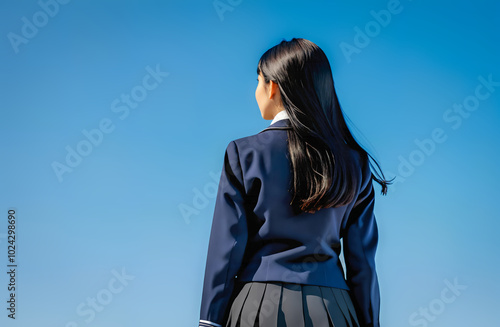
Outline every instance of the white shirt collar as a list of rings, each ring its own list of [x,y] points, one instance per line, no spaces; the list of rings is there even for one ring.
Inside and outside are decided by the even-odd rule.
[[[275,116],[271,123],[272,124],[276,122],[277,121],[284,119],[289,118],[289,117],[285,110],[281,110],[283,111],[278,112]]]

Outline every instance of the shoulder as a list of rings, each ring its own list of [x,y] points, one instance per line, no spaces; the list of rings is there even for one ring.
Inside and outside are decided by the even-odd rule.
[[[287,129],[290,123],[284,120],[280,120],[256,133],[251,135],[231,140],[226,147],[225,160],[235,169],[245,172],[254,167],[258,167],[263,170],[272,166],[281,165],[287,160],[288,153],[287,138]]]
[[[288,118],[283,120],[280,120],[256,133],[251,135],[235,139],[229,142],[227,149],[232,151],[245,152],[251,151],[251,152],[268,150],[269,151],[275,146],[281,147],[286,144],[287,136],[287,130],[291,128]]]

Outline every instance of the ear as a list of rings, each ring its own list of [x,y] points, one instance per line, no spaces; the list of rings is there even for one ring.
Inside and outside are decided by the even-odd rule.
[[[271,80],[269,83],[268,94],[269,99],[272,99],[279,91],[279,87],[277,83]]]

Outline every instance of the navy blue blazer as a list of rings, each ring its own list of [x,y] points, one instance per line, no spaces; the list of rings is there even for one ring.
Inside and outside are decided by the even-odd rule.
[[[368,160],[352,149],[353,159],[358,162],[360,181],[357,186],[358,194],[356,200],[348,205],[335,208],[324,208],[314,213],[294,214],[290,205],[292,195],[288,191],[292,178],[291,164],[288,158],[287,137],[286,129],[291,129],[289,118],[277,121],[259,133],[231,141],[225,151],[223,167],[219,182],[207,255],[199,326],[218,326],[223,324],[237,281],[277,281],[335,287],[349,290],[362,326],[379,326],[379,290],[374,258],[378,240],[377,226],[374,214],[374,192]],[[339,259],[342,238],[342,242],[346,273]]]

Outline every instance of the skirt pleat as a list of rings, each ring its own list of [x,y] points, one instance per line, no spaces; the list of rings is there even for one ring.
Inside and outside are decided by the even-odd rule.
[[[282,289],[279,285],[268,283],[266,287],[265,291],[259,312],[259,322],[266,321],[266,320],[273,321],[278,321],[278,314],[280,301],[281,299]]]
[[[250,289],[252,285],[252,283],[245,283],[239,292],[237,297],[234,300],[232,306],[235,310],[231,310],[231,312],[228,318],[227,326],[234,327],[235,327],[240,315],[243,304],[248,295]]]
[[[358,326],[359,324],[359,323],[354,306],[350,297],[348,293],[346,292],[342,292],[342,294],[346,303],[351,314],[351,316],[354,320],[355,322],[355,326]]]
[[[274,282],[246,282],[240,289],[232,302],[225,327],[256,327],[260,326],[267,327],[359,327],[358,319],[348,291],[343,289],[321,286]]]
[[[326,308],[329,315],[330,321],[334,322],[334,327],[348,327],[347,320],[345,319],[340,319],[340,317],[344,317],[344,314],[341,309],[331,289],[327,287],[320,287],[322,294],[324,303]]]
[[[320,288],[317,286],[304,285],[302,294],[305,299],[304,314],[305,323],[305,327],[322,326],[326,327],[331,326],[327,311],[324,304]]]
[[[237,322],[236,326],[243,327],[250,327],[259,326],[257,317],[259,316],[259,311],[262,301],[266,286],[266,283],[252,283],[252,286],[248,294],[247,298],[244,302],[241,312],[239,320],[239,326]]]
[[[281,325],[290,326],[294,324],[298,327],[304,327],[303,305],[302,300],[302,292],[301,285],[297,284],[282,284],[283,290],[281,302],[281,310],[283,313],[282,317],[284,321],[280,320],[277,324],[281,323]]]
[[[336,300],[337,300],[338,303],[341,310],[342,310],[343,314],[347,321],[349,327],[353,327],[352,322],[350,318],[350,313],[347,305],[345,302],[345,300],[341,293],[337,292],[333,292]]]

